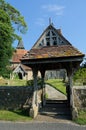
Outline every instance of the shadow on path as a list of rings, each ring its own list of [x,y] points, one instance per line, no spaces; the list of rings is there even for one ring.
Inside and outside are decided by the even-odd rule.
[[[39,113],[35,120],[37,121],[50,122],[61,122],[64,121],[62,122],[66,121],[69,122],[67,121],[71,121],[71,119],[70,108],[69,108],[66,100],[58,100],[60,101],[56,100],[47,100],[46,103],[46,105],[42,108],[39,110]]]

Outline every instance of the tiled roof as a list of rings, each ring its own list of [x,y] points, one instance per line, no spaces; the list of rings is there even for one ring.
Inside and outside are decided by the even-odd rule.
[[[22,64],[17,64],[19,65],[9,67],[12,68],[10,69],[14,71],[16,68],[21,66],[23,69],[23,70],[28,71],[32,70],[31,69],[31,68],[27,66]]]
[[[17,49],[14,53],[12,57],[12,62],[20,63],[21,61],[20,60],[24,54],[25,55],[27,52],[27,50],[21,49]]]
[[[21,64],[21,67],[26,71],[32,70],[31,69],[31,68],[25,65]]]
[[[23,56],[22,60],[25,59],[34,59],[49,58],[57,58],[64,57],[62,58],[66,57],[79,56],[84,56],[84,54],[82,54],[79,50],[75,48],[71,45],[62,45],[58,46],[48,46],[37,49],[36,47],[36,49],[32,49]]]

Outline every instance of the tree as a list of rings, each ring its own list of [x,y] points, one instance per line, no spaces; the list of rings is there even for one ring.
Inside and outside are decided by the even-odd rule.
[[[86,68],[84,67],[80,67],[78,71],[75,73],[74,78],[75,83],[76,81],[81,83],[86,84]]]
[[[11,58],[13,50],[12,45],[13,39],[13,35],[12,37],[13,33],[13,30],[9,17],[4,11],[0,9],[0,75],[4,76],[5,75],[6,75],[8,69],[7,68],[8,64],[9,66],[9,59]]]
[[[20,39],[20,38],[15,32],[16,29],[22,33],[25,33],[27,26],[24,20],[24,19],[19,12],[20,11],[18,11],[13,7],[9,4],[4,1],[5,0],[0,0],[0,76],[2,76],[6,77],[7,74],[9,69],[8,70],[9,66],[8,68],[9,64],[9,60],[10,60],[12,56],[13,50],[12,44],[15,39]]]
[[[0,0],[0,9],[4,10],[9,16],[11,23],[14,29],[14,31],[13,38],[16,39],[20,40],[22,38],[14,32],[17,30],[20,31],[22,33],[26,33],[27,29],[27,25],[24,19],[24,18],[17,9],[16,9],[8,3],[7,4],[4,0]]]

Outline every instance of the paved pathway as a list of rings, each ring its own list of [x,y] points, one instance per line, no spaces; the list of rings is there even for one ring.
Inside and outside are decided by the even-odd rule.
[[[0,130],[86,130],[86,126],[80,126],[75,124],[65,123],[67,124],[63,123],[41,123],[35,122],[37,123],[32,122],[28,123],[22,123],[8,122],[0,122]]]
[[[46,93],[48,93],[48,98],[50,99],[54,99],[52,100],[56,99],[61,100],[66,100],[67,99],[65,95],[58,91],[54,88],[47,84],[46,87]]]
[[[46,85],[46,92],[48,95],[48,104],[44,105],[46,106],[42,108],[34,121],[47,122],[51,123],[54,122],[52,123],[59,122],[64,122],[66,123],[71,122],[70,117],[71,119],[70,115],[70,112],[68,107],[67,104],[62,102],[63,103],[58,103],[58,105],[56,100],[62,100],[66,101],[67,97],[65,95],[58,91],[54,88],[49,85]],[[51,102],[52,99],[52,104]],[[50,104],[49,102],[50,100]]]

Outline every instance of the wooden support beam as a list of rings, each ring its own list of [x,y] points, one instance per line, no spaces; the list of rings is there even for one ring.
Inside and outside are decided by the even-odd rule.
[[[37,82],[37,77],[38,71],[35,67],[32,69],[33,73],[33,77],[34,83],[33,88],[34,86],[33,91],[33,93],[32,106],[30,110],[30,115],[33,119],[34,118],[37,116],[38,112],[38,102],[37,93],[38,89]]]
[[[76,68],[73,67],[73,63],[71,63],[70,62],[69,67],[67,70],[68,80],[69,78],[68,82],[69,80],[68,84],[70,85],[68,85],[69,89],[69,93],[68,91],[69,98],[68,96],[69,100],[68,98],[70,105],[71,115],[72,119],[74,119],[76,111],[76,109],[74,105],[74,101],[73,90],[73,75],[75,71]]]
[[[45,97],[46,92],[45,89],[44,80],[45,74],[45,70],[42,69],[41,71],[40,69],[42,81],[42,106],[45,106],[46,102]]]

